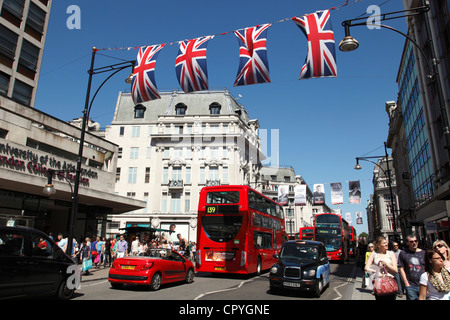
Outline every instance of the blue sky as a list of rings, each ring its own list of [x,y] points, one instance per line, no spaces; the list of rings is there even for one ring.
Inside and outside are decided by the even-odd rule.
[[[325,183],[326,202],[333,208],[338,208],[331,204],[330,183],[342,182],[344,191],[344,204],[339,206],[343,213],[351,211],[358,234],[367,229],[366,205],[373,190],[372,179],[373,163],[361,162],[363,169],[359,171],[353,169],[356,156],[376,156],[384,154],[383,144],[388,135],[388,120],[384,102],[396,99],[398,90],[396,78],[404,43],[404,37],[386,29],[370,30],[364,26],[351,28],[351,33],[360,43],[358,50],[347,53],[340,52],[337,47],[344,34],[342,21],[362,16],[370,5],[379,5],[382,13],[403,10],[402,2],[397,0],[350,0],[348,5],[330,12],[336,42],[337,78],[297,80],[307,53],[307,41],[300,29],[291,21],[276,23],[268,30],[267,43],[271,83],[237,87],[233,87],[238,65],[238,40],[232,33],[217,35],[225,32],[302,15],[343,5],[347,0],[319,0],[315,1],[271,0],[199,0],[183,1],[106,0],[86,1],[72,0],[68,1],[53,1],[38,88],[35,108],[66,121],[82,116],[85,98],[92,47],[103,48],[130,47],[168,43],[159,55],[156,65],[156,83],[160,91],[181,90],[175,75],[175,60],[178,50],[177,41],[216,34],[208,44],[208,64],[209,86],[211,90],[229,89],[234,96],[243,95],[240,100],[252,119],[258,119],[262,130],[279,130],[279,164],[293,166],[297,175],[302,175],[310,188],[316,183]],[[101,90],[92,107],[91,118],[104,126],[111,124],[119,91],[130,91],[130,86],[123,82],[130,72],[126,70],[113,77]],[[108,50],[97,53],[95,66],[99,67],[136,58],[137,50]],[[360,205],[348,204],[348,184],[350,180],[361,180],[362,196]],[[69,29],[66,23],[72,14],[66,11],[71,4],[80,7],[81,29]],[[406,32],[406,23],[403,18],[384,23]],[[356,225],[354,212],[363,211],[363,225]],[[101,75],[96,75],[92,86],[94,91],[105,78]]]

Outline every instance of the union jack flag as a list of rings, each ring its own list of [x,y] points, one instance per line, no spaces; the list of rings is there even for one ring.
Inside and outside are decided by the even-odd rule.
[[[207,74],[206,51],[207,43],[215,36],[206,36],[195,39],[180,42],[180,46],[177,58],[176,59],[176,74],[182,90],[187,93],[195,91],[208,90],[208,78]]]
[[[240,62],[234,86],[247,85],[259,83],[266,83],[270,82],[266,43],[267,31],[271,24],[265,24],[239,30],[234,32],[238,39],[240,46],[239,55],[240,53]]]
[[[337,70],[335,52],[335,42],[331,22],[329,10],[325,10],[299,17],[293,17],[292,19],[303,32],[308,40],[308,53],[304,64],[301,70],[299,79],[315,78],[320,77],[335,77],[337,74]]]
[[[156,59],[160,51],[164,46],[164,44],[160,45],[146,46],[140,48],[137,57],[137,65],[134,69],[134,74],[132,84],[132,97],[135,104],[161,98],[155,83],[155,69]]]

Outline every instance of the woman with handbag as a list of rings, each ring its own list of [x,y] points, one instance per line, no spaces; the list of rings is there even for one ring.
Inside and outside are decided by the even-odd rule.
[[[432,250],[427,250],[425,254],[425,271],[420,278],[420,283],[419,300],[427,300],[427,292],[429,300],[450,300],[450,268],[446,268],[444,263],[445,259],[444,255],[436,249]]]
[[[80,256],[82,263],[82,272],[85,272],[85,276],[89,274],[89,269],[93,268],[92,267],[92,258],[90,245],[89,240],[89,238],[86,238],[83,242],[81,250],[81,254]]]
[[[398,287],[396,282],[394,276],[398,271],[397,264],[397,260],[394,253],[388,249],[388,241],[383,237],[378,237],[374,244],[375,250],[369,257],[366,263],[365,270],[367,272],[375,274],[374,285],[374,295],[377,300],[395,300],[397,295]],[[375,269],[371,268],[374,263]]]

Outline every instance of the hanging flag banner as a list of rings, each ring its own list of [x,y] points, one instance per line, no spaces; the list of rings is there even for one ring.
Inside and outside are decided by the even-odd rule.
[[[164,46],[164,44],[158,45],[140,47],[137,57],[137,64],[134,69],[134,73],[132,83],[132,98],[134,103],[137,104],[143,102],[161,98],[155,83],[155,66],[157,57],[160,51]]]
[[[346,212],[345,215],[345,219],[348,223],[350,227],[352,224],[352,217],[350,212]]]
[[[330,183],[331,191],[331,203],[335,205],[342,204],[343,204],[343,194],[342,185],[339,181],[338,183]]]
[[[314,204],[323,204],[325,203],[325,199],[324,184],[314,184],[313,188],[314,190],[313,194],[314,200]]]
[[[349,203],[358,204],[360,204],[361,196],[361,192],[360,181],[349,181]]]
[[[306,205],[306,184],[296,184],[294,188],[294,205]]]
[[[363,222],[361,212],[356,212],[356,223],[359,224],[363,224]]]
[[[239,67],[234,85],[235,86],[248,85],[260,83],[266,83],[270,82],[266,43],[267,31],[271,24],[265,24],[239,30],[234,32],[238,39],[240,47],[239,54]]]
[[[308,51],[305,63],[302,68],[299,79],[303,79],[325,77],[337,77],[337,71],[334,34],[332,28],[329,10],[325,10],[299,17],[293,17],[292,19],[303,32],[308,40]]]
[[[206,36],[186,41],[180,42],[180,45],[178,55],[176,59],[176,75],[182,90],[187,93],[197,91],[208,90],[208,86],[207,63],[206,59],[207,43],[215,36]]]
[[[278,188],[278,203],[281,205],[286,205],[288,204],[288,200],[289,186],[287,185],[279,185]]]

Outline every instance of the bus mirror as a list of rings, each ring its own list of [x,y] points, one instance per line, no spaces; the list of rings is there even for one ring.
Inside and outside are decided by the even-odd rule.
[[[279,259],[279,258],[278,254],[273,254],[273,258],[278,259]]]

